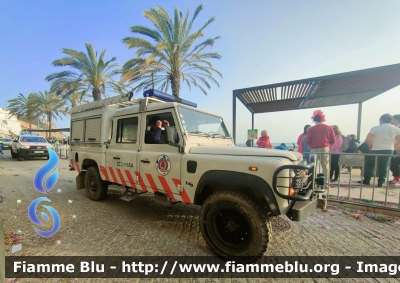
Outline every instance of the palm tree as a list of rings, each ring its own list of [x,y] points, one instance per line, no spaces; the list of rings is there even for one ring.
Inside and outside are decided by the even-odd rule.
[[[88,98],[89,94],[85,93],[75,92],[65,98],[65,101],[69,103],[70,104],[70,108],[72,108],[79,105],[84,104],[90,102],[85,98]]]
[[[190,21],[189,18],[189,8],[185,17],[175,8],[173,21],[162,6],[144,12],[144,16],[153,23],[156,29],[152,29],[142,26],[131,26],[131,32],[135,34],[143,35],[149,38],[153,42],[139,37],[124,37],[123,42],[130,48],[136,48],[136,52],[137,58],[131,59],[123,65],[121,81],[125,83],[133,83],[140,82],[133,90],[138,91],[157,86],[163,91],[167,91],[171,85],[173,95],[179,97],[180,94],[181,82],[186,83],[190,91],[192,86],[200,88],[203,93],[207,94],[206,90],[203,85],[208,89],[212,88],[208,82],[212,82],[219,86],[218,82],[214,79],[213,75],[216,74],[222,77],[221,73],[215,69],[209,59],[221,59],[220,53],[203,51],[208,47],[212,47],[220,37],[208,38],[195,45],[196,41],[204,36],[204,29],[216,19],[213,17],[208,20],[196,31],[191,33],[192,26],[194,21],[203,7],[200,4],[196,9]]]
[[[40,115],[46,115],[49,126],[49,135],[50,137],[51,124],[53,119],[57,120],[58,117],[62,120],[61,114],[65,115],[67,114],[67,110],[65,106],[65,101],[59,96],[51,92],[46,91],[42,92],[38,92],[35,96],[34,102],[37,106],[37,110]]]
[[[32,124],[34,120],[40,117],[40,113],[39,113],[35,104],[35,98],[36,94],[32,93],[30,93],[26,98],[23,93],[19,93],[18,97],[13,99],[9,100],[8,101],[9,104],[7,108],[10,112],[10,114],[16,116],[18,120],[19,118],[28,122],[30,126],[28,127],[32,128]]]
[[[68,66],[74,70],[68,71],[63,71],[51,74],[46,77],[47,81],[52,82],[50,91],[55,93],[58,95],[62,94],[64,97],[76,92],[86,93],[90,91],[95,101],[101,99],[102,95],[107,96],[106,91],[107,88],[111,87],[114,91],[121,92],[122,88],[113,80],[113,76],[117,73],[117,69],[111,70],[119,65],[116,61],[115,57],[108,61],[104,61],[106,50],[102,51],[99,57],[93,47],[90,43],[86,43],[86,48],[87,54],[75,50],[63,48],[63,53],[69,56],[52,62],[53,66]]]

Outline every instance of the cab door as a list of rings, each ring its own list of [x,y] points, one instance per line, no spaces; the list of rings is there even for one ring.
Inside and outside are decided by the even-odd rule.
[[[121,116],[113,118],[113,134],[109,145],[106,151],[106,166],[100,169],[106,180],[129,187],[136,188],[136,171],[138,171],[137,166],[137,156],[139,144],[139,140],[138,139],[140,135],[139,125],[140,121],[140,115],[136,114],[136,115]]]
[[[182,155],[179,151],[180,147],[178,147],[183,145],[183,141],[180,129],[179,129],[175,115],[173,107],[171,110],[163,110],[143,113],[142,122],[142,128],[146,129],[141,136],[141,149],[138,153],[138,164],[140,173],[139,180],[139,186],[144,187],[149,191],[155,193],[160,192],[166,194],[167,197],[174,200],[182,200],[181,193],[179,187],[181,184],[181,165]],[[151,126],[149,124],[150,118],[155,115],[159,116],[163,120],[167,120],[171,126],[175,127],[177,131],[177,139],[171,144],[150,144],[145,142],[146,131],[149,131]]]

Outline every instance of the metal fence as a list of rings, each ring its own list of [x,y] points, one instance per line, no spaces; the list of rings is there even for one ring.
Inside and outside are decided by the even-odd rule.
[[[313,153],[316,163],[317,173],[322,173],[322,167],[320,163],[320,155],[329,155],[329,160],[335,155],[339,155],[339,172],[338,180],[334,182],[330,182],[330,176],[325,176],[329,186],[326,193],[328,201],[332,200],[337,202],[350,203],[361,205],[400,211],[400,185],[390,185],[389,182],[392,174],[390,169],[392,158],[400,158],[400,155],[377,154],[337,153]],[[382,186],[378,186],[378,168],[379,157],[386,157],[389,159],[387,165],[387,173],[385,177],[385,181]],[[367,158],[374,158],[374,164],[373,171],[369,185],[363,183],[364,176]],[[331,164],[329,161],[329,168],[330,170]]]
[[[53,144],[52,147],[54,151],[58,154],[59,158],[64,159],[69,159],[68,153],[69,155],[69,149],[70,145],[64,144]]]

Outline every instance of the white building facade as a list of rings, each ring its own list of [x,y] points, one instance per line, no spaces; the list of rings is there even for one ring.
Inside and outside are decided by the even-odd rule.
[[[15,116],[10,116],[10,112],[6,109],[4,108],[0,108],[0,137],[9,137],[13,135],[11,134],[19,134],[21,130],[21,125],[20,123]]]

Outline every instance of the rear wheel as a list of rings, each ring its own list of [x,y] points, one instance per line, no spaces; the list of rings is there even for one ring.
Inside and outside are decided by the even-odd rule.
[[[95,200],[96,201],[105,199],[107,195],[107,190],[108,186],[107,182],[103,181],[97,168],[98,167],[91,166],[93,167],[89,167],[85,175],[85,180],[86,194],[91,200]]]
[[[227,259],[242,262],[253,262],[261,258],[266,250],[272,231],[271,224],[266,214],[256,203],[246,196],[236,192],[225,191],[215,193],[206,199],[202,206],[200,214],[200,228],[204,238],[208,245],[213,249],[216,254]]]

